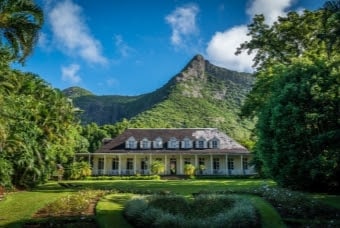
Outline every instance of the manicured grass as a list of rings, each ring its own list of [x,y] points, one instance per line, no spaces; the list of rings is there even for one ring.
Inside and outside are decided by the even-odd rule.
[[[7,194],[4,200],[0,202],[0,227],[21,227],[23,223],[31,218],[35,212],[41,208],[46,204],[53,201],[59,197],[61,197],[73,191],[74,190],[69,190],[63,189],[59,187],[54,184],[48,184],[44,186],[44,190],[42,191],[38,189],[31,191],[23,191],[15,192]]]
[[[324,203],[334,207],[340,209],[340,196],[338,195],[329,195],[321,194],[317,194],[312,196],[314,197],[312,198],[319,200]]]
[[[96,217],[99,225],[104,228],[119,227],[129,228],[131,227],[129,223],[123,218],[123,214],[122,214],[124,203],[132,197],[134,195],[128,193],[124,194],[116,193],[118,194],[113,194],[107,195],[100,200],[97,205],[96,210]]]
[[[249,197],[254,206],[256,207],[260,214],[262,224],[262,228],[273,228],[271,227],[279,228],[286,227],[280,216],[273,206],[259,196],[247,195],[245,197]]]

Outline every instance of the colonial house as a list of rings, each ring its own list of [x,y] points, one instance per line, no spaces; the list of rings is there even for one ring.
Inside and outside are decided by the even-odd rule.
[[[146,175],[151,174],[150,168],[150,164],[156,160],[164,163],[165,168],[164,175],[184,175],[184,165],[191,164],[198,168],[198,174],[205,175],[249,175],[255,173],[254,169],[249,163],[251,159],[251,155],[249,151],[224,133],[215,128],[164,128],[162,129],[128,129],[120,135],[113,139],[105,140],[103,146],[93,153],[78,153],[77,156],[84,156],[91,161],[93,175],[133,175],[137,174]]]

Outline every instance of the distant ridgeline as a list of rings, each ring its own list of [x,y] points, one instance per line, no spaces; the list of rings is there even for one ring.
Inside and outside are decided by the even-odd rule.
[[[254,127],[254,123],[247,120],[241,120],[238,114],[242,103],[246,95],[250,90],[254,82],[254,77],[248,73],[241,73],[225,69],[211,64],[200,55],[196,55],[181,72],[176,75],[167,83],[162,87],[153,92],[136,96],[123,96],[115,95],[97,96],[86,90],[78,87],[71,87],[63,91],[67,96],[73,99],[73,104],[84,111],[81,118],[83,124],[94,122],[99,125],[116,123],[125,118],[130,122],[129,127],[142,127],[155,128],[178,127],[216,127],[225,132],[242,143],[248,140],[250,136],[250,130]]]

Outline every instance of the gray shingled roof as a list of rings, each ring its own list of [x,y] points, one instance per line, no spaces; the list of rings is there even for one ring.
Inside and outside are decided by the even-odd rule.
[[[140,141],[145,138],[153,142],[158,137],[162,138],[164,144],[165,144],[173,137],[174,137],[181,142],[184,138],[188,138],[193,141],[203,138],[208,141],[216,137],[220,142],[220,149],[177,149],[175,150],[171,149],[167,149],[165,145],[163,149],[149,149],[146,151],[155,153],[160,152],[164,153],[168,152],[175,153],[193,153],[197,152],[202,153],[224,153],[228,152],[233,153],[239,153],[246,154],[250,152],[247,149],[241,145],[224,133],[215,128],[156,128],[148,129],[136,128],[128,129],[120,135],[107,142],[99,149],[94,153],[127,153],[132,152],[136,153],[141,152],[141,153],[145,152],[145,149],[125,149],[125,143],[130,137],[134,137],[136,141]]]

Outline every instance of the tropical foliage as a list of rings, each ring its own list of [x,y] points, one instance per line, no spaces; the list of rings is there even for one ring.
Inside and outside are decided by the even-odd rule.
[[[32,51],[34,46],[38,39],[38,34],[43,24],[43,14],[42,10],[39,6],[35,4],[33,0],[2,0],[0,3],[0,56],[6,55],[5,53],[9,54],[11,60],[17,60],[22,64]]]
[[[8,179],[8,175],[14,185],[33,185],[41,182],[47,179],[58,163],[65,163],[72,155],[80,137],[78,132],[79,128],[76,122],[74,109],[70,102],[58,91],[52,88],[45,82],[37,76],[29,73],[24,73],[6,68],[0,69],[0,84],[4,85],[0,88],[0,102],[1,106],[0,115],[0,141],[1,161],[7,165],[1,166],[2,173],[8,173],[1,178]]]
[[[260,15],[255,17],[253,22],[249,27],[249,33],[251,40],[242,44],[238,51],[246,50],[250,52],[255,51],[256,81],[253,90],[249,93],[242,111],[245,116],[258,116],[258,123],[256,129],[258,140],[255,147],[255,162],[261,172],[274,178],[280,185],[299,189],[325,191],[340,191],[340,185],[340,115],[340,90],[340,73],[339,36],[334,35],[339,32],[340,14],[339,1],[334,1],[333,4],[327,3],[326,7],[337,6],[330,9],[326,8],[312,12],[306,11],[302,14],[292,12],[281,18],[271,26],[264,24],[264,17]]]

